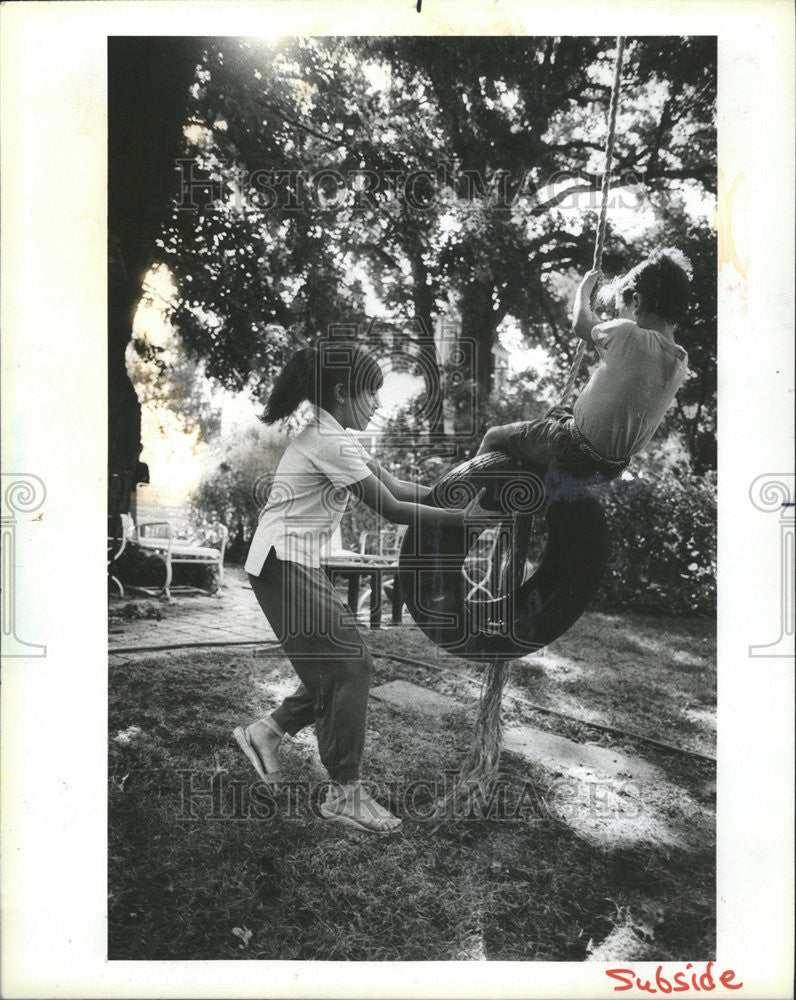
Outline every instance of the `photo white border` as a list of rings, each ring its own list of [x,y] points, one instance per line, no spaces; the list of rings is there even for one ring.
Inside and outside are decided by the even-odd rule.
[[[794,14],[789,0],[626,2],[424,0],[420,15],[413,0],[313,0],[86,2],[4,4],[2,11],[2,391],[2,472],[36,474],[47,484],[43,517],[16,525],[14,594],[20,638],[47,645],[46,657],[2,659],[2,995],[8,997],[585,997],[615,995],[599,963],[482,963],[106,962],[106,790],[107,644],[104,524],[106,501],[106,40],[108,35],[409,34],[710,34],[719,38],[719,166],[730,184],[742,174],[733,204],[720,204],[719,218],[731,229],[745,277],[728,261],[719,274],[719,568],[718,969],[732,967],[746,986],[736,994],[719,989],[714,995],[775,998],[791,996],[793,921],[793,658],[749,658],[749,646],[774,640],[780,625],[781,550],[778,517],[753,507],[748,492],[756,476],[793,470]],[[657,963],[624,963],[653,976]]]

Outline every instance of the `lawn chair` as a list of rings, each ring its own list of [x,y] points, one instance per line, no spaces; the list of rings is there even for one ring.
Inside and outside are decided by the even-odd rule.
[[[365,530],[360,533],[359,543],[360,553],[366,560],[376,562],[383,562],[397,565],[404,533],[407,529],[406,524],[385,529]]]
[[[387,604],[392,604],[395,613],[394,589],[395,589],[401,545],[407,526],[403,525],[389,528],[365,530],[360,533],[359,544],[361,557],[366,564],[390,568],[394,572],[389,575],[383,572],[379,574],[378,579],[382,593],[380,601],[386,599]],[[357,603],[357,615],[363,615],[367,606],[372,606],[372,576],[371,584],[366,586]]]
[[[128,514],[122,514],[119,519],[121,524],[118,528],[113,526],[115,518],[108,517],[108,527],[106,539],[107,543],[106,549],[108,582],[118,588],[119,596],[124,596],[124,588],[121,582],[114,573],[115,563],[125,550],[129,536],[131,519]]]
[[[129,539],[164,563],[166,576],[163,586],[155,591],[141,587],[137,589],[156,596],[163,593],[170,598],[172,589],[204,589],[193,586],[171,587],[174,565],[206,565],[216,568],[215,585],[209,592],[214,593],[223,583],[224,565],[223,560],[228,537],[227,527],[219,523],[212,526],[206,537],[201,537],[191,520],[189,507],[184,494],[147,484],[136,485],[135,500],[135,519],[123,514],[127,521],[126,528]]]

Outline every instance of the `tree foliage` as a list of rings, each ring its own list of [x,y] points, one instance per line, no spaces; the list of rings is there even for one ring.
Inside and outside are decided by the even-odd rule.
[[[220,436],[214,443],[212,462],[205,474],[193,501],[193,512],[196,523],[208,526],[218,522],[226,525],[229,535],[227,550],[228,558],[234,561],[243,561],[258,523],[258,518],[267,498],[270,477],[275,470],[287,443],[286,439],[270,428],[254,426],[242,432],[236,430]]]
[[[563,373],[575,350],[567,318],[572,280],[591,263],[614,52],[612,38],[483,38],[414,37],[410,38],[289,38],[272,45],[245,39],[209,40],[192,94],[188,125],[189,155],[182,164],[182,193],[160,248],[180,287],[175,319],[189,348],[205,362],[207,373],[229,387],[259,392],[294,347],[342,322],[369,331],[368,295],[374,295],[394,318],[415,321],[427,351],[434,317],[458,309],[463,335],[476,345],[470,378],[482,422],[486,420],[496,330],[507,317],[515,318],[528,342],[549,350]],[[617,222],[609,227],[603,270],[615,274],[656,244],[678,244],[692,256],[697,274],[693,320],[685,334],[694,375],[684,391],[677,419],[694,454],[709,466],[715,407],[715,240],[706,223],[686,212],[684,194],[715,190],[715,39],[654,37],[628,40],[615,153],[615,192],[633,195],[653,221],[642,234]]]

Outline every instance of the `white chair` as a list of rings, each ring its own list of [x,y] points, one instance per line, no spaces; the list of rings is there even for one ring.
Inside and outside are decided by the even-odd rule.
[[[125,550],[130,531],[131,518],[126,514],[120,515],[121,529],[120,535],[115,534],[113,530],[109,530],[107,536],[107,566],[108,580],[118,588],[120,596],[124,596],[124,588],[121,582],[113,573],[113,565]],[[111,520],[109,517],[109,529]]]
[[[364,530],[360,534],[359,542],[360,548],[360,556],[365,564],[394,567],[397,571],[402,540],[408,526],[401,525],[389,528]],[[389,605],[392,599],[392,589],[395,584],[394,577],[380,575],[381,587],[384,602]],[[357,615],[363,615],[367,608],[371,606],[371,585],[366,585],[357,603]]]
[[[400,595],[396,593],[393,601],[394,575],[388,572],[398,567],[398,559],[404,527],[379,531],[365,531],[360,534],[358,551],[343,548],[341,529],[337,529],[332,536],[322,556],[322,564],[331,578],[341,575],[348,577],[349,584],[348,599],[349,606],[357,616],[364,615],[369,607],[371,627],[378,627],[381,620],[382,593],[387,595],[387,602],[393,609],[393,622],[397,624],[400,619]],[[377,595],[372,594],[371,582],[375,577],[379,582],[380,589]],[[363,576],[369,581],[364,585],[364,592],[360,592],[360,581]]]
[[[196,530],[190,520],[188,506],[183,495],[148,484],[137,484],[135,498],[135,519],[125,515],[130,540],[162,561],[165,567],[166,577],[163,586],[153,593],[170,597],[174,565],[207,565],[217,568],[216,585],[210,592],[214,592],[223,584],[224,566],[223,560],[229,533],[225,525],[217,523],[210,530],[219,539],[214,545],[205,544],[206,540],[198,538]],[[150,593],[148,588],[135,588]]]

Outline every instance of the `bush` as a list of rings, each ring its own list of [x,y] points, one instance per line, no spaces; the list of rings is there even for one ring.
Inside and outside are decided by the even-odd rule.
[[[681,615],[716,615],[716,501],[715,478],[713,473],[700,477],[638,478],[614,481],[608,489],[605,509],[611,536],[611,554],[608,568],[594,605],[606,611],[632,610],[654,614]]]
[[[215,447],[215,462],[201,483],[193,502],[193,515],[197,524],[207,526],[218,521],[228,527],[229,535],[225,559],[231,562],[244,561],[259,519],[259,515],[267,499],[269,476],[275,471],[287,441],[286,435],[267,427],[253,426],[241,432],[236,429],[231,433],[222,437]]]

